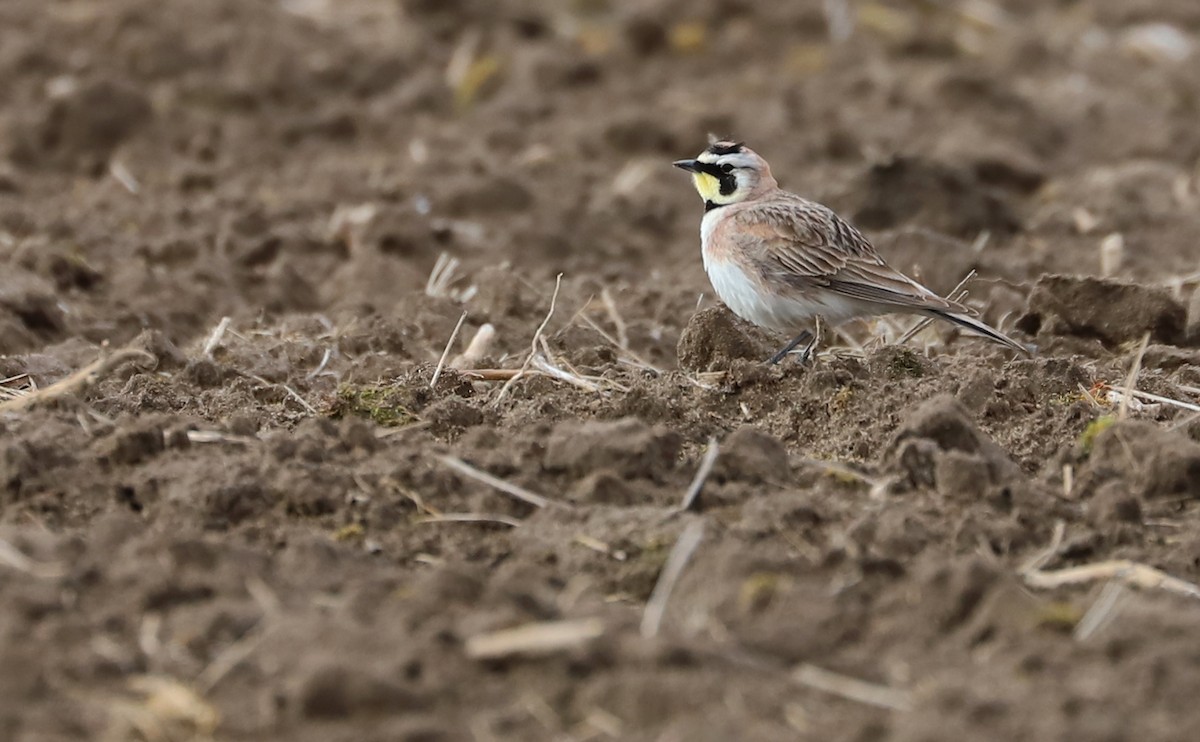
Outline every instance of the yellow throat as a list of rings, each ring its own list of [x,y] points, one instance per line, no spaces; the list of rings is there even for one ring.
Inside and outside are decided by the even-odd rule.
[[[692,177],[695,188],[704,200],[719,203],[727,199],[720,194],[720,181],[715,177],[706,173],[693,172]]]

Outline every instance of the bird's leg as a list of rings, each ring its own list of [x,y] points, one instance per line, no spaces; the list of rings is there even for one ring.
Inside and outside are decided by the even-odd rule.
[[[801,354],[799,361],[802,365],[810,362],[815,351],[823,339],[824,331],[824,324],[820,314],[814,317],[814,332],[810,341]]]
[[[801,344],[808,342],[810,349],[815,339],[812,332],[805,330],[790,341],[778,352],[767,361],[768,365],[776,365],[792,351]]]

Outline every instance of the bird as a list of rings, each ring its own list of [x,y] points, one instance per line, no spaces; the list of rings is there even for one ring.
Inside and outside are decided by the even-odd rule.
[[[799,360],[808,362],[823,324],[837,325],[851,319],[893,313],[917,314],[944,320],[1025,355],[1032,355],[1028,348],[971,315],[973,311],[960,303],[940,296],[887,264],[871,243],[862,233],[826,206],[780,188],[764,158],[738,141],[716,140],[696,158],[678,160],[671,164],[690,173],[705,209],[700,228],[703,265],[717,296],[738,316],[768,330],[798,334],[767,362],[775,365],[802,344],[808,343]]]

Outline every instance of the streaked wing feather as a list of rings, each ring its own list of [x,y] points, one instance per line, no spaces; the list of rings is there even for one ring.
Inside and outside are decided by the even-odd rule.
[[[830,288],[853,297],[883,304],[919,309],[934,309],[946,311],[965,312],[966,308],[937,295],[886,265],[865,264],[858,261],[852,261],[830,279]]]
[[[943,299],[887,265],[863,235],[823,205],[795,197],[761,204],[738,213],[739,229],[731,231],[735,238],[753,257],[765,279],[779,281],[800,289],[824,288],[858,300],[916,310],[968,311],[963,305]]]

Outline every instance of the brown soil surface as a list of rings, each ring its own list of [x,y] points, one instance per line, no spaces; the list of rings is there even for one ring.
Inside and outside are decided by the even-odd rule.
[[[436,0],[6,0],[0,4],[0,633],[0,738],[7,740],[855,740],[1182,740],[1200,730],[1200,601],[1176,591],[1103,579],[1039,588],[1023,570],[1036,557],[1045,571],[1129,559],[1188,583],[1200,581],[1200,429],[1190,411],[1149,399],[1114,405],[1145,336],[1137,388],[1194,404],[1200,385],[1200,303],[1192,300],[1200,235],[1200,6],[1193,0],[854,3],[859,23],[849,41],[831,46],[821,2]],[[709,132],[743,138],[768,158],[785,186],[830,204],[864,228],[893,263],[946,293],[972,269],[969,303],[1039,352],[1025,360],[937,325],[896,346],[910,319],[854,325],[811,366],[761,364],[782,340],[741,324],[714,303],[698,257],[699,200],[670,161],[702,150]],[[436,366],[463,311],[451,361],[487,323],[496,335],[472,368],[520,369],[549,310],[557,274],[563,279],[531,373],[513,384]],[[700,535],[652,636],[642,636],[644,610],[680,535]],[[675,513],[713,438],[721,448],[694,509]],[[516,487],[524,500],[463,474],[451,456]],[[105,356],[97,372],[29,398]],[[1109,280],[1095,278],[1121,242],[1124,257]],[[545,373],[545,362],[577,374],[574,384]]]

